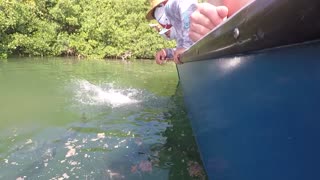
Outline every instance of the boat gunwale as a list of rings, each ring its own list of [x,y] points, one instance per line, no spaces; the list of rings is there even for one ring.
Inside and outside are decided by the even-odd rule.
[[[242,8],[239,12],[232,16],[224,23],[218,26],[188,49],[181,57],[181,62],[185,63],[190,62],[211,59],[226,56],[231,56],[263,51],[270,49],[308,42],[316,41],[320,39],[320,21],[313,20],[320,13],[320,1],[315,0],[307,1],[293,0],[289,1],[267,0],[256,0]],[[236,31],[238,31],[238,36]]]

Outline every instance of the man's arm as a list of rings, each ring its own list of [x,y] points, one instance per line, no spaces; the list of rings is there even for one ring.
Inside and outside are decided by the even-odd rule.
[[[163,49],[157,52],[155,56],[156,63],[161,65],[164,62],[168,60],[172,60],[174,56],[175,48],[165,48],[167,49]]]
[[[166,48],[165,50],[167,55],[166,58],[167,59],[169,60],[170,58],[172,60],[174,56],[174,54],[175,48]]]
[[[192,12],[196,10],[197,0],[173,0],[167,2],[165,12],[170,22],[176,30],[177,32],[177,36],[176,40],[177,44],[177,48],[189,48],[193,43],[193,42],[189,37],[190,20],[190,16]]]

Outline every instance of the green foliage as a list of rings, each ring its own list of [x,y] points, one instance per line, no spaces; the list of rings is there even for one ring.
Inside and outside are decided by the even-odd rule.
[[[145,15],[149,7],[149,0],[4,0],[0,2],[0,58],[4,58],[8,55],[51,56],[70,55],[81,57],[114,58],[118,58],[126,52],[132,52],[134,58],[153,58],[155,51],[165,47],[174,47],[175,42],[168,42],[163,39],[152,29],[148,25]]]

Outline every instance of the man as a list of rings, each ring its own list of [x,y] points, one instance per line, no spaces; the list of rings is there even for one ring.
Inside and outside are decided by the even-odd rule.
[[[149,20],[156,19],[160,25],[164,28],[169,29],[172,27],[174,27],[176,31],[176,40],[177,44],[176,49],[174,52],[174,62],[178,64],[181,63],[179,59],[181,54],[194,43],[189,37],[190,20],[190,16],[196,9],[197,0],[152,0],[152,7],[147,14],[146,18]]]
[[[200,39],[221,23],[228,17],[229,17],[235,13],[243,7],[253,1],[254,0],[208,0],[209,3],[202,3],[198,4],[197,9],[191,16],[191,22],[189,36],[194,42],[199,40]],[[217,6],[219,5],[224,5],[222,6]]]

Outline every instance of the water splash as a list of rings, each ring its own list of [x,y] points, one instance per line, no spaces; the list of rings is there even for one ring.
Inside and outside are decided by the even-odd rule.
[[[112,83],[107,83],[99,85],[95,85],[91,83],[86,80],[77,80],[74,82],[75,86],[75,100],[80,103],[86,105],[107,105],[113,107],[119,107],[124,105],[136,103],[140,102],[139,100],[135,99],[135,95],[139,94],[139,91],[135,89],[116,89]]]

